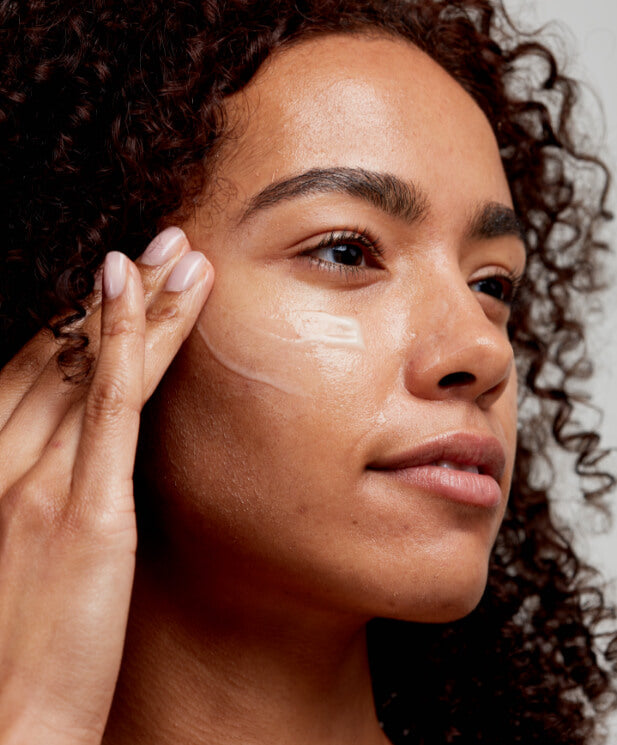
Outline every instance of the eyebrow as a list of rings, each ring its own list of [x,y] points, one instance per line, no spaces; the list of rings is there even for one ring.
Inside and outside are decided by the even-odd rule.
[[[282,202],[314,194],[341,193],[364,200],[391,216],[409,223],[420,222],[428,213],[429,202],[425,193],[414,184],[405,182],[393,174],[368,170],[361,168],[336,167],[323,169],[312,169],[297,175],[272,183],[252,197],[239,222],[243,223],[258,212],[275,206]],[[512,235],[525,242],[524,226],[514,211],[506,205],[498,202],[489,202],[479,206],[469,221],[465,236],[472,239],[488,239]]]
[[[525,243],[525,229],[522,222],[513,209],[501,203],[495,202],[490,202],[480,206],[470,221],[466,232],[468,238],[490,239],[505,236],[513,235]]]
[[[418,221],[427,214],[427,200],[424,194],[412,185],[406,183],[392,174],[371,171],[360,168],[339,168],[312,169],[298,175],[271,184],[252,197],[239,222],[243,222],[259,211],[272,207],[281,202],[308,195],[338,192],[365,200],[385,213],[410,223]]]

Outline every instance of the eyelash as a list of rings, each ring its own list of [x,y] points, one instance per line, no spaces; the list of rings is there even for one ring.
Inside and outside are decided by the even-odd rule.
[[[517,273],[512,271],[507,273],[499,273],[480,278],[470,283],[470,287],[479,283],[494,280],[500,281],[503,287],[505,283],[504,298],[499,298],[487,292],[483,293],[493,298],[507,306],[512,307],[519,289],[523,281],[523,277]]]
[[[369,268],[382,268],[383,257],[384,253],[379,241],[371,236],[368,230],[344,231],[333,231],[318,243],[302,253],[308,260],[316,265],[320,270],[333,271],[350,278],[357,278],[364,275]],[[363,266],[357,266],[327,261],[310,255],[312,253],[321,249],[341,247],[347,245],[361,248],[365,259],[371,258],[376,266],[367,265]]]
[[[316,245],[306,250],[302,254],[320,270],[335,272],[350,279],[363,276],[369,268],[382,268],[384,252],[379,241],[371,236],[369,230],[349,230],[333,231],[325,237]],[[310,255],[319,249],[341,247],[346,245],[360,247],[363,251],[366,260],[366,252],[376,266],[367,265],[363,266],[357,266],[327,261]],[[481,282],[496,280],[505,285],[503,298],[496,297],[487,292],[483,293],[509,307],[513,305],[517,292],[523,281],[523,277],[515,271],[504,273],[498,273],[482,277],[470,283],[470,287]]]

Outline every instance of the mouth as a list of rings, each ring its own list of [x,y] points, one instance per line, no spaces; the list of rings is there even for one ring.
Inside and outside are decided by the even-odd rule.
[[[452,461],[441,460],[441,461],[433,463],[427,465],[432,465],[437,467],[449,469],[454,470],[459,470],[470,473],[480,474],[479,467],[474,465],[467,465],[460,463],[456,463]]]
[[[502,499],[501,481],[505,472],[506,458],[504,449],[496,438],[476,433],[458,432],[441,434],[421,443],[413,449],[373,461],[367,465],[367,470],[408,485],[417,490],[426,491],[453,501],[482,507],[493,508],[499,505]]]

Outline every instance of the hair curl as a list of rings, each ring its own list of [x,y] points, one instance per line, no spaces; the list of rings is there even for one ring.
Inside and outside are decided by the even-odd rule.
[[[608,662],[617,656],[617,638],[600,650],[600,630],[616,618],[596,583],[596,573],[577,559],[566,530],[558,528],[549,508],[555,442],[571,457],[584,495],[596,504],[614,481],[602,468],[598,434],[576,427],[571,382],[589,377],[579,300],[598,288],[598,264],[606,246],[597,239],[598,227],[610,217],[604,206],[609,176],[600,160],[580,152],[572,134],[576,84],[559,72],[552,53],[536,39],[516,32],[500,5],[483,0],[181,0],[170,4],[159,0],[92,1],[88,3],[0,0],[0,173],[2,236],[0,256],[0,366],[6,363],[38,328],[49,326],[65,343],[59,361],[67,376],[87,375],[87,342],[73,322],[84,317],[96,270],[108,250],[122,250],[134,260],[170,214],[193,207],[209,183],[214,156],[226,133],[224,98],[243,88],[272,50],[313,34],[375,30],[407,38],[441,64],[478,102],[495,131],[516,209],[525,226],[529,259],[527,276],[509,325],[522,384],[518,455],[509,507],[492,556],[489,584],[478,608],[461,622],[432,626],[377,619],[370,624],[369,641],[378,713],[393,743],[583,744],[600,737],[599,716],[616,704]]]

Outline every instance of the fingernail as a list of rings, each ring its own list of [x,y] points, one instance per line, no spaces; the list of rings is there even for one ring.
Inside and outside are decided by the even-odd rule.
[[[204,255],[199,252],[192,251],[181,258],[172,271],[168,278],[164,290],[174,292],[180,292],[185,290],[192,286],[202,271],[202,267],[206,266],[208,262]]]
[[[127,260],[125,255],[119,252],[113,251],[107,254],[105,258],[103,277],[103,285],[105,296],[110,299],[117,297],[122,293],[126,282],[126,274]]]
[[[153,266],[158,266],[164,264],[178,252],[182,243],[187,241],[185,233],[178,227],[172,226],[164,230],[155,237],[150,243],[140,258],[140,263]]]

